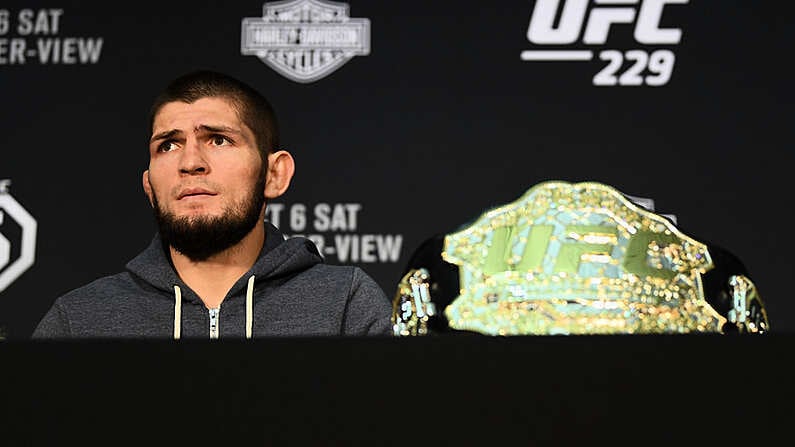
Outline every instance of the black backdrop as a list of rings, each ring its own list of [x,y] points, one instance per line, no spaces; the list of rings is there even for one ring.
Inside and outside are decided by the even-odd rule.
[[[284,208],[279,225],[288,234],[317,234],[338,253],[326,252],[328,262],[360,264],[391,296],[411,251],[432,234],[449,232],[491,206],[512,201],[533,185],[545,180],[601,181],[631,195],[653,198],[658,212],[674,214],[686,235],[730,249],[743,260],[766,303],[773,332],[795,330],[794,304],[789,297],[795,245],[787,230],[792,198],[792,90],[786,82],[792,43],[791,8],[787,2],[694,1],[665,4],[659,28],[682,30],[679,43],[638,43],[632,23],[613,25],[604,43],[534,44],[527,33],[535,1],[349,2],[349,17],[370,19],[370,54],[356,56],[326,77],[304,84],[283,76],[254,56],[241,54],[241,21],[263,15],[262,1],[212,2],[46,2],[13,0],[0,5],[0,182],[6,198],[0,201],[0,276],[0,324],[9,339],[27,337],[56,297],[101,275],[115,273],[149,242],[155,227],[139,181],[147,162],[147,109],[154,95],[171,78],[198,67],[222,70],[256,86],[272,100],[282,124],[282,145],[294,154],[298,166],[291,190],[277,203]],[[661,86],[594,86],[592,79],[607,63],[598,56],[608,50],[641,50],[647,55],[664,50],[676,56],[669,82]],[[37,221],[35,259],[20,275],[14,272],[23,261],[23,223],[9,196]],[[540,49],[592,50],[591,61],[522,61],[521,52]],[[314,222],[312,213],[318,204],[340,210],[333,229]],[[68,48],[94,43],[95,54],[69,64]],[[359,240],[359,257],[344,256],[335,240]],[[41,62],[50,44],[61,45],[62,63]],[[308,210],[306,228],[288,218],[295,204]],[[596,9],[616,6],[588,5],[591,18]],[[626,59],[617,76],[632,68]],[[621,7],[636,10],[647,1]]]

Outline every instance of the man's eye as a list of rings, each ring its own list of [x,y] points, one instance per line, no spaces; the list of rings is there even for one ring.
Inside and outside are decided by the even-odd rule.
[[[176,148],[177,146],[175,142],[173,141],[165,141],[158,145],[157,150],[159,152],[168,152]]]
[[[210,139],[210,143],[215,146],[224,146],[230,144],[230,140],[226,137],[222,135],[213,135]]]

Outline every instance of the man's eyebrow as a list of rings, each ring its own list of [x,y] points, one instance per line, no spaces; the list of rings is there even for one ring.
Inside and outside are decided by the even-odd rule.
[[[173,137],[176,135],[181,133],[181,131],[177,129],[174,129],[162,132],[161,132],[151,137],[150,142],[156,141],[157,140],[168,139]]]
[[[197,131],[201,130],[202,131],[214,133],[228,133],[239,134],[243,133],[239,130],[228,126],[218,125],[219,126],[210,125],[205,125],[203,124],[196,127],[195,130]]]
[[[201,131],[213,133],[224,133],[243,134],[240,130],[227,126],[219,125],[203,125],[205,124],[197,126],[194,130],[196,132]],[[152,136],[150,142],[158,140],[168,139],[182,133],[182,131],[178,129],[173,129],[167,131],[161,132]]]

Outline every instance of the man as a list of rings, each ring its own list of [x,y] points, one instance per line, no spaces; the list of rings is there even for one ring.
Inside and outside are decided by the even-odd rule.
[[[287,190],[294,172],[294,160],[287,151],[279,150],[278,129],[274,112],[266,99],[248,85],[221,73],[198,71],[177,78],[154,101],[150,117],[149,169],[143,172],[143,188],[152,205],[159,230],[149,246],[126,265],[126,271],[93,282],[59,297],[34,331],[33,338],[100,337],[208,338],[325,335],[390,335],[391,304],[377,284],[359,268],[325,265],[314,244],[303,237],[286,239],[274,226],[264,221],[266,201],[280,196]]]

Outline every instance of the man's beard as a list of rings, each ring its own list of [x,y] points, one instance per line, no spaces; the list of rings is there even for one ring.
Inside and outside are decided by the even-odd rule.
[[[213,216],[177,217],[173,213],[162,210],[158,202],[156,194],[152,194],[154,213],[163,242],[195,262],[203,261],[235,245],[251,232],[260,220],[261,212],[265,203],[264,193],[265,178],[262,174],[250,194],[239,203],[233,204],[226,208],[221,216]]]

